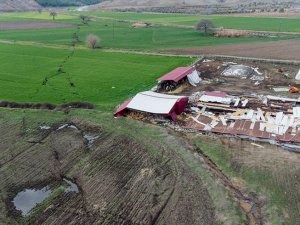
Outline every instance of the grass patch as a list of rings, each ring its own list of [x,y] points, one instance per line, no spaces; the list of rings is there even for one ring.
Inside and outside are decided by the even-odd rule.
[[[74,54],[65,61],[68,56],[72,53],[70,49],[39,48],[30,46],[8,45],[0,44],[0,66],[6,70],[0,72],[0,92],[1,100],[20,102],[47,102],[56,104],[73,101],[81,101],[93,103],[103,109],[113,110],[113,107],[129,97],[140,91],[149,89],[156,84],[156,79],[171,70],[179,66],[185,66],[191,64],[194,59],[183,57],[171,57],[114,53],[108,53],[100,51],[84,50],[76,50]],[[46,86],[42,84],[47,76],[47,81]],[[61,73],[57,73],[60,67]]]
[[[218,165],[225,173],[231,177],[236,177],[245,181],[249,189],[253,192],[268,197],[267,205],[268,211],[267,219],[270,224],[282,224],[282,220],[286,224],[296,224],[299,222],[297,218],[297,202],[295,205],[295,202],[298,197],[294,186],[288,181],[285,182],[281,179],[287,174],[292,175],[292,172],[290,168],[281,168],[275,164],[270,168],[266,165],[258,165],[250,168],[242,163],[234,160],[235,154],[232,147],[225,145],[218,140],[210,137],[199,136],[194,139],[194,143]],[[240,148],[239,151],[243,151]]]

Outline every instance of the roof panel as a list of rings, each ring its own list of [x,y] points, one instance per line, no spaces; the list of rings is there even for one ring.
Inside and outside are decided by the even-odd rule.
[[[127,108],[140,111],[159,114],[168,114],[172,109],[176,103],[178,99],[180,99],[184,97],[182,96],[173,96],[162,94],[157,93],[149,91],[145,92],[142,92],[136,95],[127,106]]]
[[[179,67],[177,68],[158,79],[160,81],[173,81],[177,82],[185,77],[194,71],[196,69],[193,67]]]

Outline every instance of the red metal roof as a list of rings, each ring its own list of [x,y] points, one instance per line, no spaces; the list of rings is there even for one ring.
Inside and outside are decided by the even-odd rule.
[[[193,67],[179,67],[177,68],[158,79],[160,81],[173,81],[177,82],[184,78],[195,70],[195,68]]]
[[[209,91],[205,92],[205,95],[209,96],[222,97],[223,98],[227,96],[228,95],[224,92],[216,91],[208,92]]]

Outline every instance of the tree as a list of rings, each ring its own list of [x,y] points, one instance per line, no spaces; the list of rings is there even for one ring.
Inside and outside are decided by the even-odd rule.
[[[93,34],[89,34],[86,38],[86,43],[89,48],[93,49],[97,48],[100,42],[100,38],[97,36]]]
[[[52,16],[53,20],[55,20],[56,15],[57,17],[57,12],[55,11],[50,11],[49,15]]]
[[[82,15],[82,13],[79,17],[82,21],[83,24],[88,24],[89,20],[90,22],[90,17],[85,15]]]
[[[196,26],[196,30],[201,30],[202,32],[202,29],[205,33],[210,32],[215,28],[214,23],[213,25],[212,21],[205,19],[203,19],[199,21]]]

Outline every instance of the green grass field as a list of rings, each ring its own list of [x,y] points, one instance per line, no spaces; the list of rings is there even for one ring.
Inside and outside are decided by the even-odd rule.
[[[162,14],[140,13],[126,13],[104,12],[85,12],[86,14],[95,16],[127,20],[142,21],[147,21],[156,23],[173,24],[195,26],[198,21],[202,19],[209,19],[214,23],[216,27],[221,27],[234,29],[251,30],[263,31],[288,32],[300,32],[300,19],[286,18],[262,18],[246,17],[224,16],[211,16],[195,15],[173,14]]]
[[[80,40],[79,44],[83,46],[87,35],[91,33],[98,35],[101,39],[101,47],[106,48],[128,49],[141,50],[159,50],[175,48],[210,46],[237,43],[244,43],[266,41],[273,41],[285,39],[294,38],[294,36],[265,38],[257,37],[225,38],[217,38],[210,35],[199,32],[191,28],[184,28],[165,26],[156,26],[148,28],[135,29],[130,27],[132,23],[126,22],[108,20],[94,19],[87,25],[83,25],[78,16],[74,16],[59,14],[55,22],[73,23],[81,25],[78,34]],[[78,29],[73,27],[71,28],[56,28],[48,29],[26,30],[5,30],[0,32],[0,39],[16,41],[25,41],[51,44],[70,45],[73,33]],[[8,13],[0,15],[0,21],[21,21],[32,20],[53,21],[47,13],[41,13],[33,12],[31,13]],[[144,15],[152,20],[159,20],[162,18],[173,20],[168,14],[164,15],[146,14],[118,13],[102,13],[106,16],[126,17],[128,15],[129,19],[136,19]],[[183,17],[185,16],[173,15],[174,19]],[[234,21],[240,21],[236,17]]]
[[[112,107],[118,104],[129,97],[142,90],[146,90],[155,85],[157,78],[178,66],[183,66],[191,64],[194,59],[179,57],[169,57],[114,53],[106,53],[101,51],[83,50],[76,50],[73,56],[63,63],[67,56],[71,54],[71,49],[65,49],[41,48],[29,46],[9,45],[0,44],[0,68],[6,68],[0,71],[0,95],[2,100],[21,102],[41,102],[60,103],[74,101],[85,101],[93,103],[102,108],[112,110]],[[62,73],[57,74],[58,68],[62,65]],[[41,85],[47,76],[47,85]],[[74,83],[74,88],[69,84]]]
[[[193,29],[187,28],[181,28],[162,26],[156,26],[149,28],[136,29],[132,28],[130,23],[124,22],[100,21],[91,21],[88,25],[81,25],[78,34],[80,40],[79,45],[85,45],[85,37],[91,33],[98,35],[101,39],[101,47],[106,48],[128,49],[141,50],[154,50],[174,48],[209,46],[236,43],[244,43],[264,41],[270,41],[286,39],[294,37],[280,37],[268,38],[252,37],[230,38],[217,38],[207,34],[199,32]],[[71,28],[59,28],[30,30],[8,30],[0,32],[0,39],[19,41],[25,41],[45,43],[55,44],[70,45],[72,40],[72,34],[77,31],[77,27]],[[76,23],[80,23],[79,18]]]

